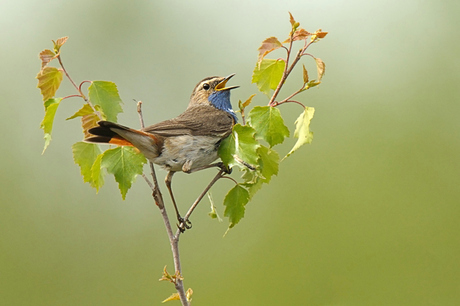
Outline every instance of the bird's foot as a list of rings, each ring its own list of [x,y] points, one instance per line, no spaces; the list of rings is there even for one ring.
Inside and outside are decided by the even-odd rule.
[[[225,172],[225,174],[230,174],[232,173],[232,169],[227,166],[222,162],[218,162],[216,166],[221,169],[221,170]]]
[[[177,226],[181,233],[183,233],[186,231],[184,230],[190,229],[192,228],[192,224],[190,220],[186,220],[183,218],[179,216],[178,217],[178,222]]]

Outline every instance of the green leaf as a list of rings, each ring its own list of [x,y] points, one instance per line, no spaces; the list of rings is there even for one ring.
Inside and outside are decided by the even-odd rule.
[[[269,96],[270,89],[276,89],[281,80],[285,66],[285,61],[281,60],[269,59],[263,59],[260,63],[256,64],[256,66],[253,72],[252,83],[256,83],[259,90]]]
[[[62,98],[53,98],[48,100],[44,103],[45,109],[45,115],[43,120],[40,125],[40,128],[44,130],[44,135],[45,143],[44,148],[42,154],[44,153],[49,144],[51,140],[51,134],[53,126],[54,119],[57,109],[59,105],[62,100]]]
[[[93,81],[88,89],[89,97],[90,101],[95,105],[99,105],[102,109],[103,113],[107,116],[107,120],[114,122],[117,122],[117,115],[122,112],[121,104],[123,103],[119,95],[117,87],[115,83],[106,81]]]
[[[262,181],[265,183],[269,183],[273,175],[277,175],[279,170],[279,165],[280,159],[279,155],[275,150],[268,148],[264,146],[259,146],[258,152],[260,157],[259,164],[261,171],[262,177],[263,175]]]
[[[295,151],[301,147],[302,145],[311,143],[313,139],[313,132],[310,131],[310,123],[314,115],[314,107],[306,107],[303,113],[299,116],[295,122],[296,128],[293,136],[298,138],[298,139],[294,146],[291,150],[283,159],[283,160],[289,156]]]
[[[65,120],[68,120],[73,119],[79,117],[81,117],[82,127],[85,138],[89,137],[92,135],[87,131],[90,129],[99,125],[96,123],[98,122],[102,119],[98,116],[100,115],[104,120],[106,119],[100,108],[100,106],[96,105],[95,106],[96,111],[100,114],[98,115],[89,104],[84,104],[84,106],[73,115]]]
[[[38,79],[38,83],[37,87],[41,90],[41,93],[43,97],[43,101],[46,101],[54,97],[59,87],[63,77],[63,72],[54,67],[50,67],[46,66],[37,74],[36,78]]]
[[[99,182],[95,182],[93,176],[92,167],[98,157],[102,152],[98,145],[82,142],[78,142],[72,145],[72,149],[74,162],[80,166],[80,170],[83,177],[84,182],[87,182],[97,189],[100,187]]]
[[[66,118],[66,120],[70,120],[75,118],[80,117],[94,113],[94,111],[89,104],[84,104],[82,108],[75,113],[75,114],[70,117]]]
[[[104,178],[105,174],[104,168],[101,167],[102,159],[104,155],[103,153],[98,155],[93,164],[90,170],[91,170],[91,186],[97,190],[97,193],[104,184],[105,180]]]
[[[289,129],[285,126],[284,121],[280,113],[279,109],[274,107],[268,106],[255,106],[251,111],[248,116],[249,116],[249,123],[256,131],[255,137],[258,139],[263,139],[269,143],[270,147],[283,142],[285,137],[289,137]]]
[[[243,169],[244,169],[256,166],[258,160],[257,149],[260,145],[254,138],[255,130],[249,126],[243,126],[237,123],[233,128],[232,134],[223,140],[219,148],[219,155],[226,166],[227,165],[230,169],[234,166],[238,166]]]
[[[230,222],[229,227],[230,228],[234,227],[240,220],[244,217],[245,207],[249,200],[249,194],[247,190],[239,185],[237,185],[229,191],[226,196],[224,200],[224,206],[226,206],[224,216],[228,217]]]
[[[143,154],[136,152],[133,147],[122,146],[112,149],[106,150],[103,154],[101,162],[101,168],[106,168],[108,172],[114,175],[117,182],[123,199],[125,199],[127,193],[135,179],[135,177],[143,172],[143,165],[147,162]]]
[[[280,160],[279,155],[276,151],[271,149],[264,146],[260,146],[257,152],[259,156],[259,166],[256,171],[252,171],[248,169],[246,169],[242,177],[244,179],[244,183],[240,184],[246,187],[249,193],[250,199],[254,196],[257,191],[261,189],[263,183],[269,183],[272,176],[278,174]]]

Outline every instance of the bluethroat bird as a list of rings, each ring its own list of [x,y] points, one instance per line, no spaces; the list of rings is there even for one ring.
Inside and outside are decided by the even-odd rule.
[[[98,121],[98,126],[90,129],[88,133],[95,135],[85,139],[86,142],[95,143],[102,143],[136,147],[150,161],[162,167],[168,171],[165,181],[174,206],[179,223],[179,227],[182,231],[192,226],[189,220],[185,225],[183,219],[180,215],[175,201],[171,186],[172,178],[175,172],[181,171],[189,173],[216,166],[223,167],[221,163],[212,164],[218,157],[218,149],[222,140],[231,134],[233,125],[236,123],[237,119],[230,102],[230,90],[240,86],[234,86],[226,87],[227,81],[235,75],[233,74],[226,77],[220,77],[216,76],[205,78],[196,85],[192,93],[187,109],[177,117],[138,130],[130,128],[108,121]]]

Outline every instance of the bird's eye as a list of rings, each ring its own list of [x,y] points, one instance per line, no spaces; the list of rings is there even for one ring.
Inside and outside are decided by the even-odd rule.
[[[210,86],[208,83],[204,83],[203,85],[203,89],[207,90],[211,87]]]

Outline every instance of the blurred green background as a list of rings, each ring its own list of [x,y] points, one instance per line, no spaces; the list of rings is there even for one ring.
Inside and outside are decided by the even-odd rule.
[[[3,145],[0,155],[0,305],[157,305],[175,290],[170,284],[158,281],[165,264],[172,270],[170,249],[162,221],[143,180],[139,177],[124,202],[111,176],[99,194],[82,181],[78,167],[73,163],[70,145],[83,138],[78,121],[64,121],[82,105],[78,99],[67,99],[58,110],[51,145],[42,157],[43,133],[38,127],[45,112],[35,78],[40,66],[37,54],[52,45],[51,40],[64,36],[71,37],[63,48],[63,62],[75,80],[112,80],[118,85],[126,110],[118,119],[126,125],[139,126],[133,98],[144,102],[145,121],[152,123],[178,115],[186,106],[193,86],[205,76],[237,74],[231,83],[241,85],[232,95],[233,105],[257,91],[250,79],[261,40],[273,35],[284,40],[290,29],[288,10],[310,32],[321,28],[330,34],[309,50],[328,65],[322,85],[298,97],[304,103],[317,109],[312,125],[315,137],[312,145],[303,147],[283,163],[279,175],[248,204],[244,220],[223,238],[227,225],[208,218],[209,204],[205,199],[192,218],[194,227],[180,238],[185,287],[194,288],[193,305],[459,305],[460,301],[460,159],[460,101],[460,43],[458,39],[460,1],[246,1],[48,1],[4,1],[0,2],[1,50],[1,137]],[[191,175],[178,174],[175,178],[176,195],[183,211],[213,176],[213,170]],[[222,180],[212,191],[221,216],[223,195],[233,184]],[[291,129],[300,109],[295,104],[280,108]],[[298,69],[284,93],[297,89],[302,75]],[[75,93],[66,80],[58,93],[62,96]],[[260,92],[254,100],[256,105],[268,102]],[[280,150],[285,154],[295,142],[292,138]],[[306,62],[311,74],[315,75],[313,62]]]

